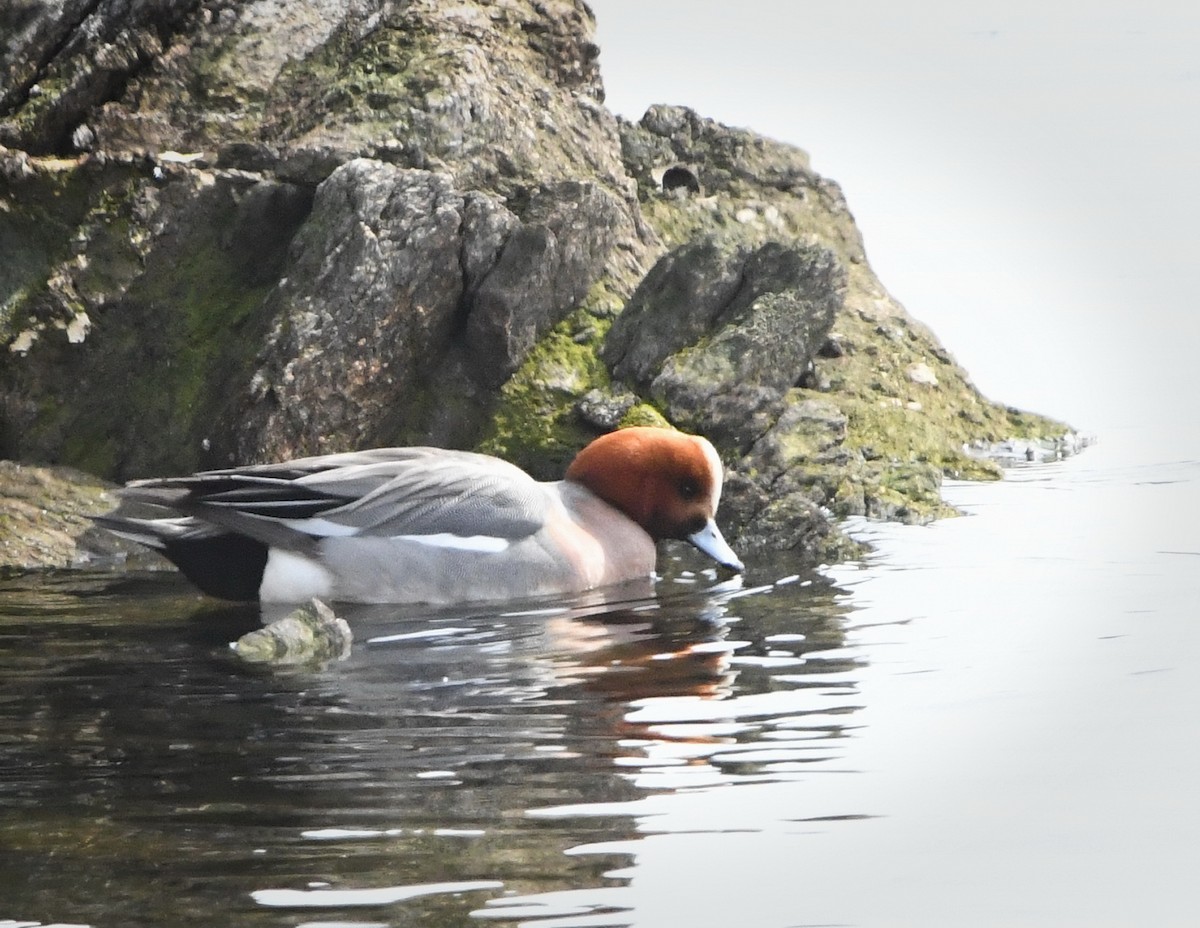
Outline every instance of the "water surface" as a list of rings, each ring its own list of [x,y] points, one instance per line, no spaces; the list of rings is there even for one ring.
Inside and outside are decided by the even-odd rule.
[[[1003,484],[948,486],[946,495],[970,515],[925,527],[855,524],[878,550],[863,563],[798,574],[785,560],[755,564],[742,584],[721,584],[690,561],[669,561],[656,591],[610,603],[533,603],[506,609],[435,610],[370,606],[346,611],[357,637],[349,660],[319,668],[259,669],[239,662],[225,645],[259,620],[254,612],[205,602],[171,575],[33,574],[0,581],[0,921],[110,925],[637,925],[1090,926],[1194,924],[1193,875],[1200,864],[1200,783],[1199,454],[1160,449],[1133,433],[1108,436],[1078,459],[1015,470]]]

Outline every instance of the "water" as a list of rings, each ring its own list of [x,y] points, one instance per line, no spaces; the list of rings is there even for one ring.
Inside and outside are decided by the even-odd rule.
[[[970,515],[924,527],[854,525],[878,550],[867,562],[797,575],[785,562],[755,565],[739,587],[673,561],[655,596],[614,603],[534,603],[527,609],[446,611],[369,607],[347,612],[357,637],[350,659],[321,668],[259,670],[234,659],[225,643],[258,621],[253,611],[213,607],[171,576],[35,575],[0,581],[0,923],[154,926],[676,926],[1179,926],[1195,924],[1193,881],[1200,861],[1200,625],[1200,450],[1156,445],[1143,433],[1113,433],[1075,460],[1015,470],[1003,484],[948,486],[946,495]]]

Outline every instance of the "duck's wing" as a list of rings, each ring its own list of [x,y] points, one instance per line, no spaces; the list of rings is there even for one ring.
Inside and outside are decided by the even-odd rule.
[[[510,542],[536,532],[544,523],[548,502],[543,486],[517,467],[484,455],[430,448],[397,448],[314,457],[281,463],[207,472],[187,477],[137,481],[120,492],[125,499],[157,506],[271,545],[304,550],[323,537],[446,536],[464,538],[495,538]]]

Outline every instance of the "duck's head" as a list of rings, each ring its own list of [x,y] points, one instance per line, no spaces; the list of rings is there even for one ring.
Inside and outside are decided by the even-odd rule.
[[[688,541],[725,568],[741,573],[745,566],[724,539],[714,520],[723,484],[723,468],[714,447],[706,439],[664,428],[631,427],[603,435],[581,450],[565,473],[567,479],[581,484],[638,523],[653,539],[678,539]]]

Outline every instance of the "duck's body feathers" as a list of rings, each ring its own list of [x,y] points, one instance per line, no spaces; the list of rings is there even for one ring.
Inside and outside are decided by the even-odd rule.
[[[563,481],[541,483],[513,465],[487,455],[425,447],[381,449],[304,458],[281,463],[209,471],[190,476],[137,481],[122,490],[123,508],[98,520],[113,531],[160,550],[205,592],[225,598],[296,602],[317,596],[350,601],[442,603],[572,592],[652,575],[656,538],[687,538],[727,567],[742,569],[712,521],[720,491],[719,459],[705,440],[659,429],[632,429],[599,439],[581,453]]]

